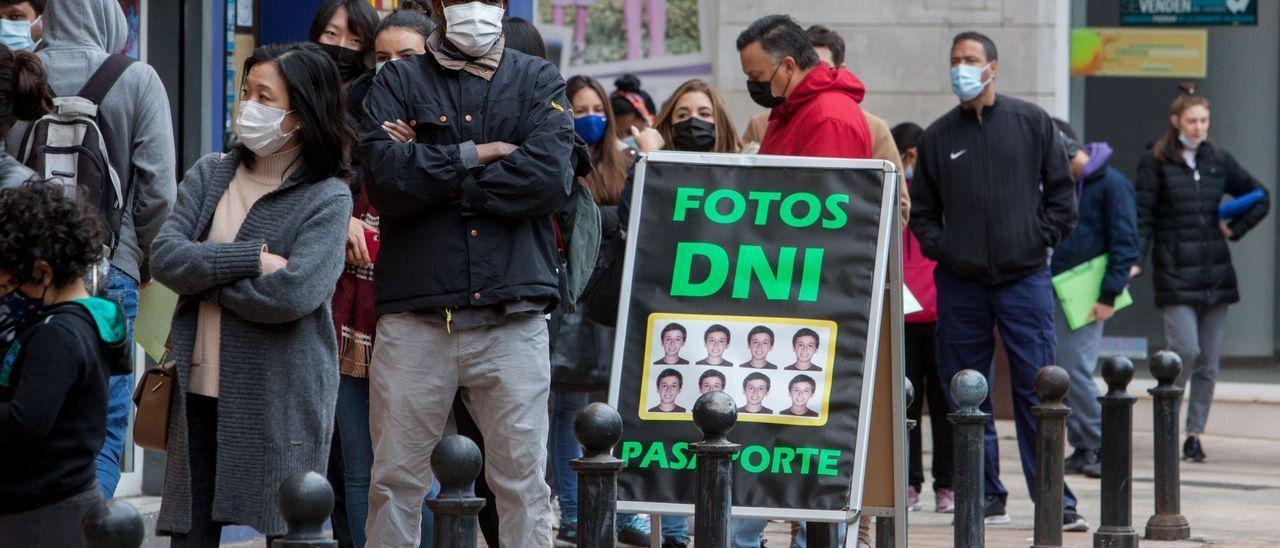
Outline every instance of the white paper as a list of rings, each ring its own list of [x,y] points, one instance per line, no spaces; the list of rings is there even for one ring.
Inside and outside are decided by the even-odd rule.
[[[924,310],[921,305],[910,291],[904,283],[903,288],[903,312],[904,316],[917,312]]]

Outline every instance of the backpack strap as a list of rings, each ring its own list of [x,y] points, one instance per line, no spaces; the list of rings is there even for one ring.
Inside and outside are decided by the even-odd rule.
[[[106,59],[86,82],[77,95],[90,101],[99,106],[107,94],[118,79],[129,66],[136,61],[122,54],[113,54]]]

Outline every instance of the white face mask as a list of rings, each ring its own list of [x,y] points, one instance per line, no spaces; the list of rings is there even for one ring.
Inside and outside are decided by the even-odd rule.
[[[505,12],[503,8],[479,1],[474,1],[463,4],[444,7],[443,12],[447,27],[446,37],[462,53],[473,58],[483,56],[501,36],[503,16]]]
[[[281,125],[286,115],[291,112],[250,101],[246,101],[241,103],[237,126],[239,141],[260,157],[278,152],[297,130],[287,133],[281,132]]]
[[[1189,150],[1196,150],[1204,140],[1203,138],[1197,140],[1193,140],[1184,133],[1180,132],[1179,135],[1179,140],[1184,147]]]

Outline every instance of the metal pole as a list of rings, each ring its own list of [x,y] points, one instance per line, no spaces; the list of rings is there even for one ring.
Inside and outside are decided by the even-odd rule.
[[[733,457],[740,449],[740,445],[729,442],[725,436],[736,425],[737,409],[732,397],[721,391],[704,393],[696,402],[692,412],[694,423],[704,436],[703,441],[692,443],[691,448],[697,459],[696,470],[695,535],[697,548],[729,548],[731,540],[732,476]]]
[[[1147,522],[1145,538],[1152,540],[1181,540],[1190,538],[1189,522],[1180,514],[1180,494],[1179,459],[1177,441],[1179,430],[1179,409],[1183,390],[1174,384],[1183,365],[1176,353],[1161,351],[1152,356],[1149,367],[1152,374],[1158,382],[1157,386],[1148,390],[1153,398],[1153,414],[1155,493],[1155,513]]]
[[[328,538],[324,531],[324,524],[330,515],[334,505],[334,493],[331,486],[323,475],[313,471],[298,472],[290,477],[278,488],[276,503],[287,526],[287,533],[281,538],[274,541],[272,545],[293,548],[331,548],[337,546],[337,542]]]
[[[450,435],[442,438],[431,455],[431,469],[441,485],[441,490],[436,499],[425,501],[434,515],[434,530],[433,545],[437,548],[475,548],[477,535],[477,515],[485,504],[484,498],[474,497],[474,484],[481,471],[483,459],[478,448],[471,439],[460,435]]]
[[[1037,420],[1034,539],[1033,548],[1062,547],[1064,443],[1065,420],[1071,411],[1062,402],[1069,389],[1071,379],[1063,368],[1053,365],[1041,368],[1036,377],[1035,386],[1042,403],[1031,408]]]
[[[897,545],[895,518],[891,517],[876,517],[876,548],[891,548]],[[904,385],[904,409],[909,408],[915,400],[914,388],[910,380],[904,377],[903,381]],[[904,453],[910,455],[910,433],[917,425],[917,420],[907,419],[906,424],[907,435],[905,435]],[[897,487],[904,491],[909,483],[909,478],[904,476],[897,483]]]
[[[145,540],[145,527],[141,516],[132,505],[120,499],[98,501],[83,518],[81,526],[81,538],[86,548],[139,548]]]
[[[1101,369],[1108,386],[1108,393],[1097,398],[1101,405],[1101,463],[1102,467],[1101,490],[1101,519],[1100,526],[1094,535],[1094,548],[1136,548],[1138,544],[1138,535],[1131,525],[1132,513],[1132,408],[1137,399],[1127,393],[1127,387],[1133,377],[1134,369],[1132,362],[1125,357],[1113,357],[1103,361]]]
[[[622,422],[618,413],[607,404],[596,402],[584,407],[575,418],[573,428],[578,442],[584,447],[585,453],[583,457],[572,460],[570,464],[578,475],[579,520],[577,525],[578,546],[582,548],[611,548],[615,545],[616,531],[616,507],[617,493],[616,474],[624,468],[624,463],[610,453],[620,440],[622,432]]]
[[[984,512],[984,427],[992,416],[980,410],[978,406],[987,398],[988,388],[985,378],[976,371],[966,369],[956,374],[951,381],[951,396],[960,409],[948,415],[948,419],[955,425],[954,433],[954,483],[956,498],[954,524],[954,547],[959,548],[971,548],[985,545]]]

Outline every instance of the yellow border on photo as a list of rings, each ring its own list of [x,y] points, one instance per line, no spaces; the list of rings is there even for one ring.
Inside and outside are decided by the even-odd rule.
[[[761,415],[738,413],[738,422],[751,422],[803,426],[825,426],[829,416],[829,399],[835,362],[837,323],[827,320],[745,316],[708,315],[656,312],[649,315],[646,328],[644,363],[640,387],[638,416],[641,420],[652,421],[683,421],[692,422],[692,407],[687,413],[652,413],[648,411],[647,390],[647,381],[652,363],[653,340],[652,336],[656,320],[709,320],[717,323],[740,322],[765,325],[774,324],[784,324],[811,327],[825,327],[829,329],[829,340],[827,344],[827,366],[824,370],[824,388],[821,397],[821,410],[819,419],[795,418],[779,415]]]

